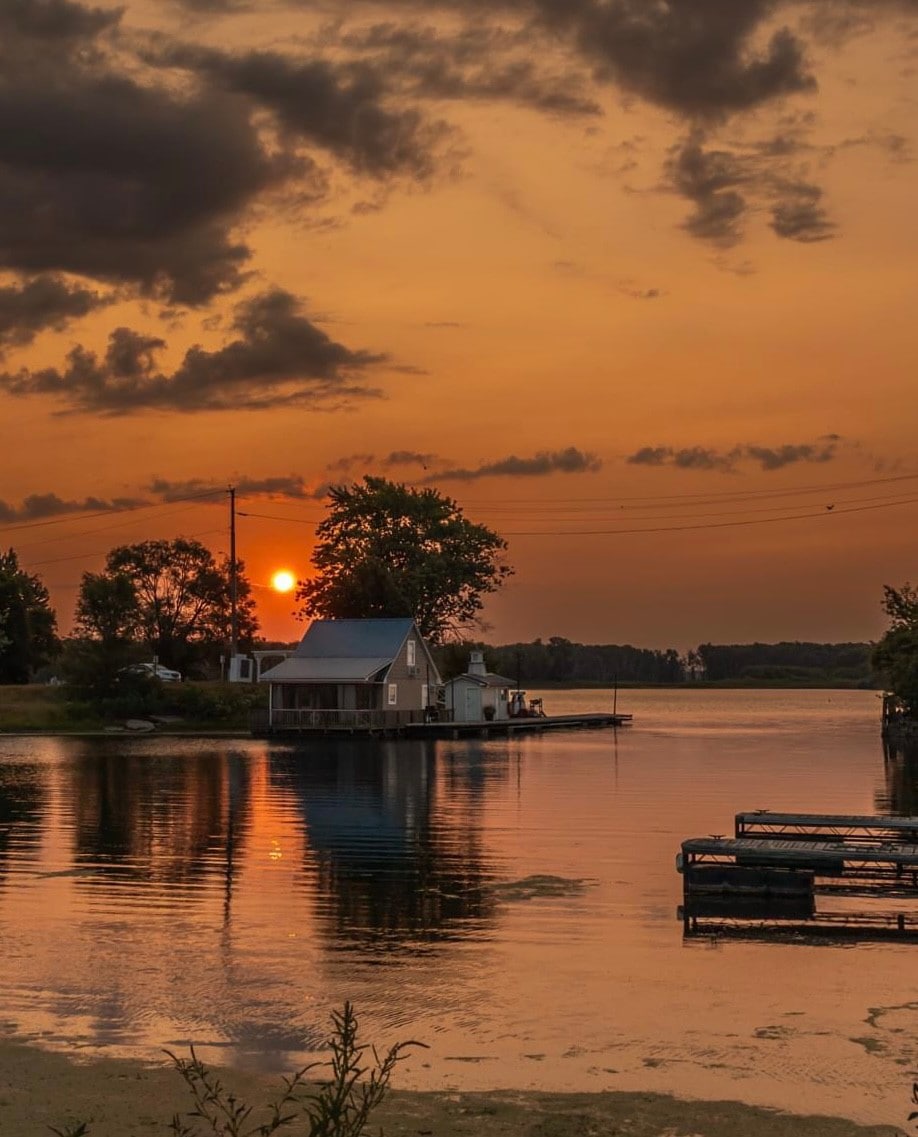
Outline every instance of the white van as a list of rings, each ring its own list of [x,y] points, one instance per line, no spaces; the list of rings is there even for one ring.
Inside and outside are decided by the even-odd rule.
[[[143,662],[129,666],[123,670],[137,674],[147,674],[156,678],[164,682],[180,682],[183,678],[179,671],[167,668],[159,663]]]

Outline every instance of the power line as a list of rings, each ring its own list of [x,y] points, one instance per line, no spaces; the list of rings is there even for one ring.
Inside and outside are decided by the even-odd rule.
[[[78,533],[73,533],[62,536],[55,536],[23,545],[17,545],[17,552],[42,545],[64,540],[73,540],[85,536],[89,536],[134,524],[145,519],[139,518],[129,521],[115,523],[111,525],[98,527]],[[157,522],[164,518],[191,511],[196,507],[192,505],[176,510],[172,510],[167,513],[158,515]]]
[[[42,561],[31,561],[29,566],[33,568],[47,565],[61,563],[102,555],[110,550],[92,550],[64,557],[49,559]],[[191,538],[196,538],[224,532],[224,527],[221,527],[187,535]]]
[[[551,503],[570,503],[649,502],[663,503],[682,500],[703,499],[713,501],[739,498],[782,497],[862,488],[868,486],[918,480],[918,473],[871,479],[830,483],[817,483],[780,490],[770,488],[761,490],[738,490],[718,492],[660,495],[631,495],[592,497],[550,498]],[[542,499],[505,497],[500,500],[508,505],[521,504],[544,504]],[[487,505],[489,501],[479,498],[463,498],[466,503]]]
[[[81,513],[74,511],[66,515],[48,519],[37,520],[12,524],[0,524],[0,530],[9,531],[36,528],[66,523],[75,520],[88,520],[120,513],[146,510],[183,502],[199,500],[205,498],[225,494],[228,490],[220,489],[175,498],[162,502],[152,502],[140,504],[115,507],[88,513]]]
[[[826,508],[818,512],[743,520],[645,528],[594,530],[551,530],[529,531],[505,531],[502,535],[508,537],[579,536],[627,535],[632,534],[670,532],[768,524],[777,522],[801,520],[819,517],[832,517],[842,514],[862,512],[918,503],[918,497],[872,505],[830,510]]]
[[[320,523],[324,519],[306,518],[294,518],[275,515],[267,515],[259,513],[254,513],[246,511],[237,511],[237,515],[241,517],[272,520],[298,524],[306,524],[315,525]]]
[[[767,521],[794,520],[834,513],[862,512],[871,509],[882,509],[917,502],[918,498],[883,499],[878,497],[848,499],[826,505],[814,513],[812,503],[786,508],[810,511],[806,513],[790,513],[773,518],[743,520],[727,523],[733,525],[761,523]],[[505,531],[507,536],[564,535],[594,535],[618,533],[652,532],[690,528],[716,527],[716,523],[667,527],[657,529],[575,530]],[[240,511],[239,516],[297,524],[317,525],[321,520],[312,518],[298,518]],[[730,516],[740,514],[775,512],[780,506],[765,506],[739,510],[728,510],[690,515],[697,518]],[[677,519],[678,514],[651,514],[633,519],[645,521]]]

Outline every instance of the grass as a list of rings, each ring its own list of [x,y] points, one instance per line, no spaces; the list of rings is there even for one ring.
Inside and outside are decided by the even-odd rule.
[[[358,1020],[350,1002],[345,1002],[343,1010],[332,1012],[332,1032],[327,1042],[332,1054],[330,1062],[312,1062],[284,1080],[278,1094],[258,1109],[225,1088],[219,1079],[198,1059],[192,1046],[188,1059],[165,1051],[188,1088],[192,1106],[186,1113],[176,1113],[164,1131],[175,1137],[270,1137],[282,1128],[304,1137],[361,1137],[365,1132],[371,1116],[388,1092],[391,1076],[408,1049],[425,1045],[414,1041],[397,1042],[381,1058],[374,1048],[358,1041]],[[56,1137],[92,1137],[89,1123],[81,1121],[62,1129],[50,1127]],[[317,1082],[315,1074],[325,1067],[331,1076]]]
[[[216,730],[248,731],[252,709],[266,702],[267,692],[264,686],[203,681],[151,685],[148,698],[142,702],[129,698],[108,700],[100,706],[73,698],[66,686],[30,685],[0,685],[0,732],[73,733],[103,730],[107,727],[123,724],[128,718],[146,718],[150,713],[167,719],[158,728],[160,733]]]

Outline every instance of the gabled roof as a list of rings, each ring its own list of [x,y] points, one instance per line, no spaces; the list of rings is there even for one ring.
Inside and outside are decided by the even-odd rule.
[[[517,684],[515,680],[489,672],[482,675],[478,674],[465,673],[455,677],[447,683],[452,683],[462,680],[467,680],[476,684],[481,687],[515,688]]]
[[[312,623],[291,658],[303,659],[310,658],[384,658],[388,663],[395,659],[407,637],[414,627],[414,621],[410,618],[394,618],[390,619],[363,619],[317,620]]]
[[[382,682],[385,672],[398,656],[407,638],[413,633],[426,651],[426,647],[411,617],[385,619],[363,619],[317,620],[312,623],[300,643],[289,658],[262,673],[261,679],[276,682],[368,682],[374,679]]]

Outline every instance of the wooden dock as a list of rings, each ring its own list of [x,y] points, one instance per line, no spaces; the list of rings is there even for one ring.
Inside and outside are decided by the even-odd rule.
[[[272,723],[267,712],[261,711],[252,716],[251,732],[259,737],[306,738],[365,737],[388,738],[443,739],[506,737],[522,734],[539,734],[547,731],[616,728],[632,723],[632,714],[597,712],[566,715],[537,715],[467,722],[434,720],[426,721],[420,716],[380,712],[305,712],[301,714],[285,713]]]
[[[918,818],[869,815],[784,814],[758,811],[736,814],[734,837],[712,835],[684,840],[676,863],[683,876],[683,902],[681,913],[686,935],[705,932],[701,919],[727,921],[793,922],[809,926],[877,926],[918,933]],[[848,900],[855,897],[868,899],[865,911],[818,910],[816,896]],[[893,909],[882,906],[895,900]]]
[[[547,715],[474,722],[436,722],[421,724],[413,724],[405,730],[405,736],[413,737],[456,739],[466,737],[505,737],[526,733],[542,733],[546,731],[614,728],[632,723],[632,714],[594,712],[571,715]]]

